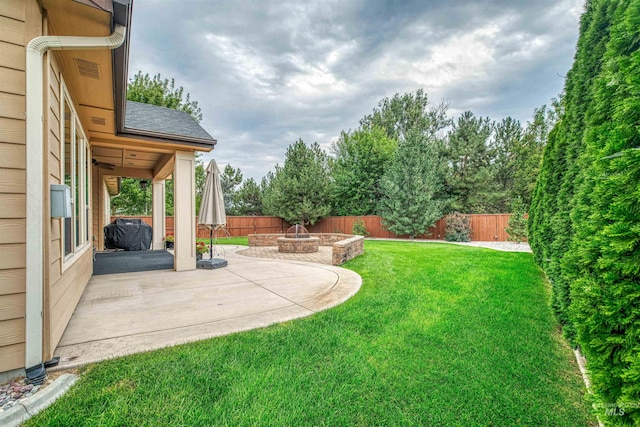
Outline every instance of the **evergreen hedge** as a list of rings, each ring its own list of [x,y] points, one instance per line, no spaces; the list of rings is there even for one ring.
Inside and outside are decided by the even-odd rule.
[[[585,6],[574,65],[567,76],[561,116],[549,138],[530,210],[529,238],[537,262],[545,271],[553,287],[553,307],[568,337],[581,347],[586,356],[594,390],[601,403],[616,404],[624,415],[605,418],[607,423],[640,425],[640,72],[640,1],[590,0]]]

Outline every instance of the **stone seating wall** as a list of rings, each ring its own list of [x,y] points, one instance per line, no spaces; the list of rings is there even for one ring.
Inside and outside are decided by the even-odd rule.
[[[352,237],[335,242],[332,246],[332,265],[341,265],[350,260],[364,253],[364,236],[352,236]]]

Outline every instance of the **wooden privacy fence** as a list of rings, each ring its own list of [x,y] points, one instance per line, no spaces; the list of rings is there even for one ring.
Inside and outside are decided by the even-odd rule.
[[[392,238],[405,238],[409,236],[399,236],[385,229],[380,216],[345,216],[343,217],[329,217],[312,226],[308,227],[309,231],[315,233],[328,233],[335,232],[352,233],[353,224],[357,221],[361,219],[371,237]],[[507,227],[508,221],[511,214],[473,214],[469,215],[471,222],[471,241],[508,241],[508,236],[504,229]],[[429,228],[427,235],[416,236],[421,239],[444,240],[445,236],[446,221],[446,217],[436,222],[434,226]]]
[[[279,217],[265,216],[227,216],[227,224],[226,229],[231,237],[241,236],[247,236],[250,234],[262,234],[283,233],[291,226],[285,221]],[[209,230],[204,226],[199,226],[197,232],[197,237],[209,237]]]
[[[311,233],[344,233],[351,234],[355,222],[361,219],[371,237],[390,238],[403,238],[408,236],[399,236],[385,229],[379,216],[343,216],[339,217],[327,217],[312,226],[307,227]],[[285,233],[290,224],[278,217],[266,216],[228,216],[226,229],[231,237],[258,234]],[[508,236],[505,231],[511,214],[471,214],[471,240],[476,241],[508,241]],[[439,220],[434,226],[429,229],[429,235],[417,236],[422,239],[445,240],[446,217]],[[148,216],[113,216],[111,220],[118,218],[140,218],[146,223],[152,226],[152,218]],[[166,221],[166,234],[172,234],[174,230],[174,218],[167,216]],[[204,226],[199,226],[196,233],[198,238],[204,238],[209,237],[209,230]],[[222,237],[221,232],[217,236]]]
[[[268,216],[228,216],[226,229],[230,236],[234,237],[241,236],[247,236],[250,234],[261,234],[284,233],[290,225],[285,221],[278,217]],[[152,216],[111,216],[111,222],[118,218],[139,218],[152,227]],[[174,217],[168,215],[165,220],[165,228],[166,234],[174,234]],[[195,233],[197,238],[207,238],[211,235],[208,228],[199,224]],[[224,237],[227,233],[218,232],[218,237]]]

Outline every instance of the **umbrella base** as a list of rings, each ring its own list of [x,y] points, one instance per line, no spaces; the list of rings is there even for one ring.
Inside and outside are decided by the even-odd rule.
[[[197,261],[196,266],[197,268],[202,269],[215,269],[223,267],[226,267],[228,264],[227,260],[222,259],[218,258],[212,258],[214,259],[201,260]]]

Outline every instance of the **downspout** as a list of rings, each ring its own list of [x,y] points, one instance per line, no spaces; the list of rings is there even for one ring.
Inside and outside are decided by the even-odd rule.
[[[43,194],[44,190],[44,143],[43,120],[44,116],[43,95],[43,55],[50,50],[83,50],[116,49],[125,42],[126,27],[116,24],[114,33],[107,37],[43,36],[34,38],[28,43],[26,51],[26,163],[27,167],[26,180],[26,302],[25,325],[25,363],[28,378],[36,378],[44,375],[43,354],[43,286],[44,240],[49,237],[44,235],[44,220],[50,216],[44,212]]]

